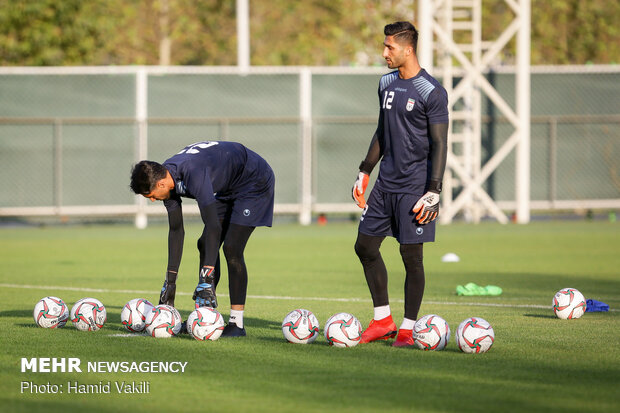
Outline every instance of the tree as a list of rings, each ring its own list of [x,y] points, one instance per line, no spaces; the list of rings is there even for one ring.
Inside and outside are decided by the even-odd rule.
[[[96,61],[100,49],[105,42],[99,27],[98,20],[92,16],[99,16],[99,8],[97,2],[86,2],[79,0],[65,0],[61,1],[49,0],[30,1],[24,0],[11,0],[0,9],[0,53],[3,65],[62,65],[85,64]]]
[[[153,65],[169,62],[174,65],[236,65],[236,43],[235,0],[4,0],[0,11],[0,62],[4,65],[120,65],[138,64]],[[414,0],[308,0],[301,2],[286,0],[250,0],[251,65],[368,65],[384,63],[381,56],[384,24],[400,20],[414,20],[417,4]],[[532,0],[532,64],[555,64],[620,63],[620,2],[605,0],[568,0],[558,1]],[[482,0],[483,40],[494,40],[515,16],[504,0]],[[505,63],[512,63],[516,43],[513,38],[499,57]]]

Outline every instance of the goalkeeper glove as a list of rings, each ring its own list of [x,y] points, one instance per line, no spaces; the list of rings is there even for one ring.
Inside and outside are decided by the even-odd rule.
[[[176,285],[177,273],[169,271],[167,271],[166,276],[160,295],[159,304],[166,304],[172,306],[174,306],[175,295],[176,291]]]
[[[426,224],[431,222],[437,218],[439,210],[439,203],[440,197],[438,193],[432,192],[429,191],[420,198],[414,206],[412,210],[416,215],[415,218],[420,224]]]
[[[352,189],[352,196],[353,200],[357,203],[358,207],[365,208],[366,202],[364,198],[364,194],[368,185],[369,179],[369,174],[362,171],[360,171],[354,185]]]
[[[200,271],[199,282],[194,292],[192,299],[195,300],[195,308],[204,307],[217,308],[217,301],[214,284],[214,267],[210,266],[203,266]]]

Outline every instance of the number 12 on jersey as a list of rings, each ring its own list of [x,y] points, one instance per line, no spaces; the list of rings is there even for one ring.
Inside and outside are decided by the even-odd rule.
[[[392,105],[391,104],[394,98],[394,91],[385,91],[384,94],[383,102],[382,107],[384,109],[391,109],[392,107]]]

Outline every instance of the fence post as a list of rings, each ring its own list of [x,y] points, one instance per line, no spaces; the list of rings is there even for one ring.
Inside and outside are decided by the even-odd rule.
[[[530,152],[531,148],[530,137],[530,113],[531,109],[530,100],[530,71],[531,35],[530,31],[531,21],[531,0],[519,0],[519,17],[520,23],[517,35],[517,60],[516,85],[516,111],[518,118],[518,125],[519,141],[516,148],[516,222],[522,224],[530,223]]]
[[[300,108],[301,130],[301,206],[299,218],[300,224],[307,225],[311,224],[312,201],[312,73],[310,68],[304,67],[300,73]]]
[[[549,119],[550,134],[549,151],[549,169],[550,167],[549,176],[549,194],[551,206],[552,210],[555,206],[557,197],[557,117],[554,116]]]
[[[147,159],[148,145],[147,119],[148,115],[148,75],[145,67],[140,67],[136,73],[136,104],[135,111],[137,131],[136,142],[136,161]],[[139,229],[145,229],[149,223],[145,209],[146,205],[146,198],[140,196],[136,196],[137,212],[135,218],[135,226]]]
[[[53,134],[54,138],[53,142],[54,148],[53,158],[54,188],[53,197],[57,215],[60,215],[60,210],[62,206],[63,179],[62,168],[62,120],[58,118],[54,120],[53,129],[54,127]]]

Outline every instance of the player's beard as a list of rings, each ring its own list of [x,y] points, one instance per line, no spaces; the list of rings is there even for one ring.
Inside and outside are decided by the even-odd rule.
[[[400,68],[404,59],[400,59],[397,57],[391,57],[388,59],[386,59],[386,63],[387,63],[389,69],[395,69]]]

